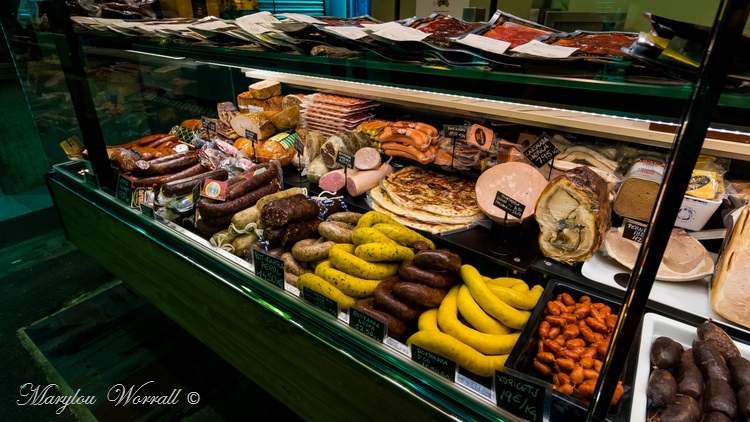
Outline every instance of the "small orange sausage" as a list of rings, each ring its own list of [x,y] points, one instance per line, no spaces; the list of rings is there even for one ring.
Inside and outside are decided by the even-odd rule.
[[[534,359],[533,364],[534,369],[542,375],[545,376],[549,376],[553,373],[552,372],[551,368],[547,365],[541,362],[540,362],[536,359]]]

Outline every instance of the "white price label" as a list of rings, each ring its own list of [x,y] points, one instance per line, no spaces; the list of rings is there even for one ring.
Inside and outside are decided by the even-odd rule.
[[[300,290],[296,287],[290,284],[286,283],[285,282],[284,289],[287,291],[298,297],[300,296]]]
[[[235,21],[238,26],[244,31],[250,34],[258,35],[270,32],[274,32],[275,31],[262,25],[262,24],[245,21],[240,21],[239,19]]]
[[[473,34],[467,34],[466,36],[455,40],[455,42],[479,49],[485,51],[497,54],[502,54],[512,45],[508,42]]]
[[[278,19],[269,12],[263,11],[264,12],[253,13],[255,14],[246,15],[236,19],[235,23],[243,22],[260,24],[261,23],[278,23],[281,21]]]
[[[374,35],[394,41],[420,41],[428,37],[431,34],[420,31],[420,30],[400,25],[389,25],[374,32]]]
[[[324,28],[324,31],[332,33],[345,38],[355,40],[360,39],[367,36],[367,34],[362,28],[356,27],[346,27],[330,26]]]
[[[298,22],[302,22],[306,23],[326,25],[326,23],[308,15],[292,13],[284,13],[283,16]]]
[[[482,397],[494,402],[495,400],[492,389],[484,386],[473,380],[465,376],[458,372],[455,382],[460,385],[466,388],[472,392],[477,394]]]
[[[568,57],[578,49],[574,47],[567,47],[550,45],[534,40],[510,50],[514,52],[550,58],[564,58]]]
[[[411,357],[411,352],[409,348],[406,344],[402,343],[391,337],[386,337],[385,344],[391,347],[397,351],[408,357]]]
[[[190,27],[193,28],[207,30],[213,30],[229,28],[233,28],[234,26],[220,20],[216,20],[218,21],[213,21],[205,22],[193,25]]]

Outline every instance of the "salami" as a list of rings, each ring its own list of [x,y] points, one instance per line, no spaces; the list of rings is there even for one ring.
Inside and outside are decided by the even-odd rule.
[[[177,180],[171,181],[163,185],[162,189],[162,193],[167,196],[181,196],[190,193],[195,186],[199,183],[202,183],[205,179],[226,180],[228,176],[228,172],[223,169],[219,169]]]
[[[305,195],[300,194],[278,200],[270,203],[265,206],[261,213],[260,221],[268,227],[279,227],[294,222],[306,220],[318,217],[319,209],[317,202],[306,197]]]
[[[145,175],[156,175],[172,173],[176,172],[198,163],[198,155],[194,152],[186,152],[184,153],[174,154],[151,160],[140,160],[136,161],[136,169],[134,169],[138,174]]]
[[[252,191],[276,178],[278,174],[278,169],[276,165],[268,163],[266,163],[264,172],[256,174],[250,173],[246,173],[243,178],[235,184],[228,188],[226,198],[228,200],[232,200]]]
[[[234,200],[223,202],[211,202],[203,197],[198,202],[198,209],[201,215],[209,218],[214,217],[223,216],[241,211],[254,205],[261,198],[279,190],[280,186],[278,180],[273,180],[268,184],[246,194]]]
[[[318,227],[323,220],[316,218],[289,224],[286,229],[281,245],[283,247],[291,246],[301,240],[319,238]]]
[[[199,163],[175,173],[144,177],[139,177],[131,176],[130,178],[134,187],[151,187],[167,183],[171,181],[183,179],[187,177],[196,175],[204,172],[207,170]]]
[[[284,240],[287,228],[285,227],[277,227],[275,228],[266,228],[263,232],[262,240],[267,244],[268,248],[275,248],[281,246]]]

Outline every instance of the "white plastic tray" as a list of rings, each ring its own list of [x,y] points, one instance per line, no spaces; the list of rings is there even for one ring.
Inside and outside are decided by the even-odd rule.
[[[646,391],[651,368],[650,357],[650,350],[653,340],[661,336],[666,336],[683,345],[686,349],[692,347],[692,341],[697,338],[697,328],[654,313],[645,313],[643,320],[638,362],[633,390],[634,394],[631,412],[631,422],[647,421],[647,402]],[[742,343],[735,342],[743,357],[750,358],[750,347]]]

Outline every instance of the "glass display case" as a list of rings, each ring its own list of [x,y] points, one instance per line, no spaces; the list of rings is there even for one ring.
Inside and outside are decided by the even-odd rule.
[[[349,420],[370,414],[379,419],[556,420],[573,415],[614,420],[645,420],[644,393],[634,388],[639,363],[638,340],[643,312],[657,313],[693,327],[712,317],[739,343],[748,343],[750,329],[719,317],[708,304],[707,277],[680,283],[653,281],[675,219],[699,152],[725,161],[726,178],[742,178],[750,155],[747,110],[750,106],[743,75],[723,70],[721,64],[735,55],[717,43],[698,69],[649,64],[624,55],[613,58],[582,56],[556,59],[445,48],[424,42],[352,41],[305,21],[280,29],[275,40],[197,28],[193,38],[173,32],[154,33],[110,21],[70,20],[64,7],[49,18],[55,32],[38,32],[38,40],[70,58],[62,66],[87,153],[55,166],[47,182],[70,240],[129,286],[306,419]],[[533,219],[508,227],[494,221],[449,233],[422,233],[440,248],[448,248],[489,278],[514,277],[552,291],[591,296],[621,310],[604,363],[604,376],[595,391],[610,399],[619,378],[624,382],[619,403],[613,407],[570,399],[520,367],[480,377],[461,368],[442,370],[417,358],[413,348],[387,334],[372,336],[351,313],[313,303],[292,284],[262,276],[255,253],[245,259],[217,246],[182,219],[169,219],[134,200],[126,179],[114,170],[107,150],[153,134],[166,134],[188,119],[201,119],[207,128],[221,116],[216,104],[237,101],[250,85],[266,79],[281,83],[282,95],[334,94],[377,101],[377,119],[428,122],[436,127],[484,125],[512,143],[535,141],[541,133],[565,137],[573,143],[604,146],[639,153],[663,154],[668,170],[653,213],[645,226],[646,240],[634,275],[606,260],[601,251],[583,264],[569,265],[546,257],[539,249],[539,227]],[[721,211],[713,210],[708,223],[694,232],[715,255],[724,236]],[[324,190],[303,175],[301,162],[283,167],[283,187],[303,187],[310,196]],[[467,169],[426,164],[426,168],[474,182],[495,163],[484,159],[481,165]],[[736,40],[744,26],[722,20],[721,31],[705,35],[707,40]],[[371,210],[372,201],[342,193],[346,209],[363,213]],[[526,328],[509,359],[534,352],[533,337]],[[730,2],[728,15],[747,17],[748,5]],[[541,301],[530,311],[530,325],[538,323],[546,305]],[[391,163],[397,171],[415,163],[395,156]],[[313,55],[314,45],[328,46],[327,55]],[[53,127],[71,135],[77,130],[45,121]],[[509,238],[512,248],[498,253],[497,245]]]

